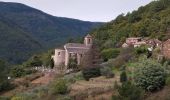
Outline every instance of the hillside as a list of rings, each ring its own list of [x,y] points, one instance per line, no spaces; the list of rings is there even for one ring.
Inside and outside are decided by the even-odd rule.
[[[137,36],[144,37],[157,38],[161,40],[165,40],[170,37],[169,36],[168,33],[169,33],[167,29],[169,28],[170,22],[170,0],[157,0],[159,1],[154,1],[145,6],[137,8],[139,9],[130,13],[125,14],[127,15],[122,14],[117,17],[116,19],[97,29],[96,29],[91,32],[96,38],[102,46],[102,48],[116,47],[121,45],[125,40],[126,37],[133,37]]]
[[[57,17],[49,15],[41,11],[27,6],[22,4],[16,3],[0,2],[0,8],[1,6],[0,13],[0,58],[8,61],[11,63],[20,63],[25,60],[29,57],[34,53],[58,46],[65,42],[66,41],[70,38],[75,38],[83,36],[92,29],[97,27],[101,25],[103,23],[92,22],[80,21],[80,20],[65,18]]]

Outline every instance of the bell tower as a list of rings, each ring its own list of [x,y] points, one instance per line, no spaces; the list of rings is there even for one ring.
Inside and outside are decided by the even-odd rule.
[[[84,42],[84,44],[87,46],[92,46],[93,42],[93,39],[91,35],[89,33],[86,37],[85,35]]]

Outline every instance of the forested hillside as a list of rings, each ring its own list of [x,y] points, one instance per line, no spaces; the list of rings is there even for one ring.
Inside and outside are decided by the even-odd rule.
[[[142,7],[138,8],[138,10],[134,11],[131,13],[127,13],[126,15],[122,14],[120,15],[114,20],[101,27],[98,29],[94,30],[91,32],[102,46],[104,48],[106,48],[120,46],[121,43],[124,42],[126,37],[132,37],[137,36],[144,37],[157,38],[161,40],[166,40],[170,35],[167,33],[169,33],[167,29],[169,28],[170,24],[170,0],[157,0],[159,1],[154,1],[147,5]]]
[[[92,29],[97,27],[101,25],[103,23],[91,22],[87,22],[74,19],[55,17],[38,10],[19,3],[14,3],[0,2],[0,55],[0,59],[4,59],[11,63],[20,63],[27,59],[33,54],[47,49],[56,47],[64,43],[70,38],[75,38],[83,36]]]

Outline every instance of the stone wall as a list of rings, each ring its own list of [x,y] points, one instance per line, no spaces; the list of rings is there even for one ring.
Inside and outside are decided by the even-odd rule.
[[[163,52],[164,57],[170,59],[170,39],[169,39],[163,43],[162,54]]]
[[[55,66],[57,66],[63,63],[65,63],[65,50],[57,49],[55,49],[55,55],[53,57]]]

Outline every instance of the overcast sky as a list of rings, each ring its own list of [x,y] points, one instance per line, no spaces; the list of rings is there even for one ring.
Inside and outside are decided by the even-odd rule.
[[[73,18],[88,21],[108,21],[112,20],[117,16],[122,13],[125,13],[130,12],[134,10],[143,5],[145,5],[154,0],[2,0],[0,1],[9,2],[17,2],[25,4],[43,11],[47,13],[55,16]]]

